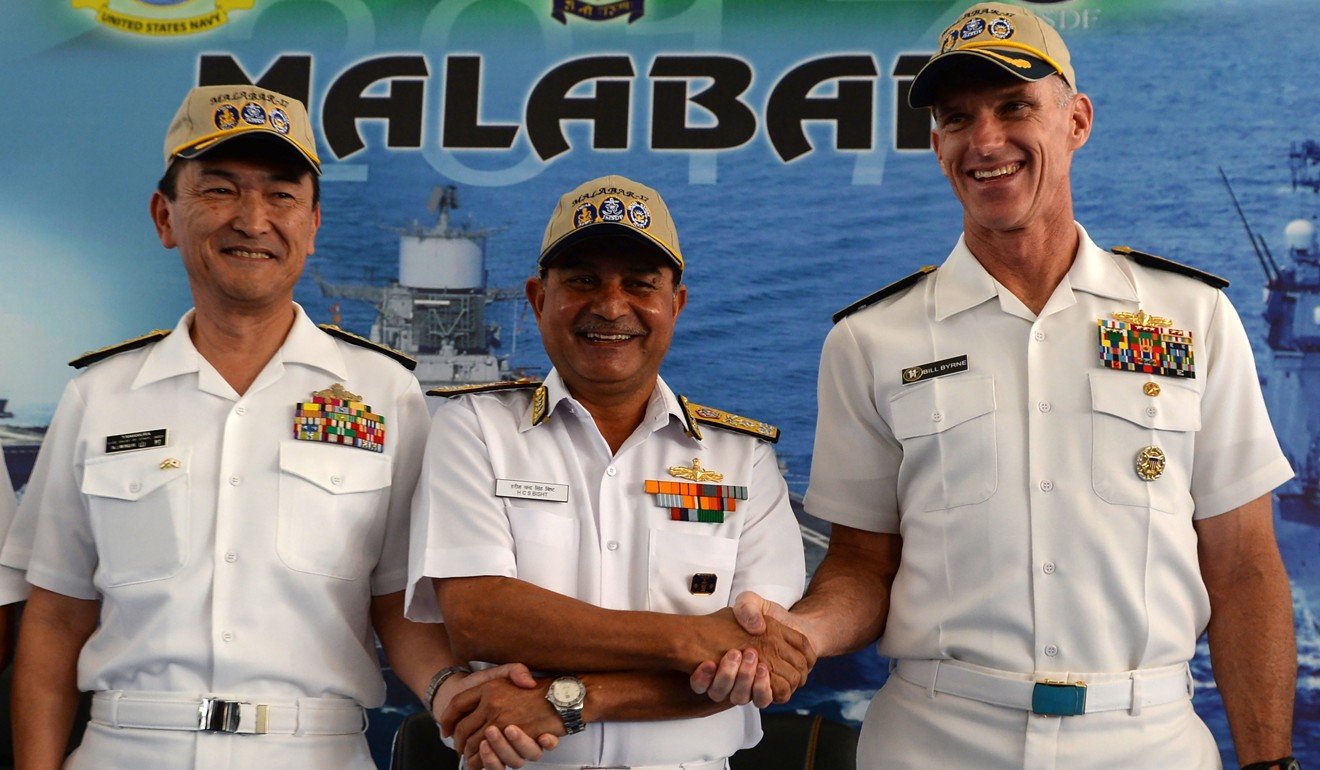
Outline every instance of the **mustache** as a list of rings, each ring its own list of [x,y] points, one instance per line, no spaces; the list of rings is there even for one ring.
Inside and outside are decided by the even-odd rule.
[[[572,328],[573,333],[580,334],[646,336],[648,332],[638,326],[626,324],[608,323],[596,321],[586,321],[575,324]]]

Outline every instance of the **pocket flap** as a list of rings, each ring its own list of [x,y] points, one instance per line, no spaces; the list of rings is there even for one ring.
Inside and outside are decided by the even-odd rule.
[[[681,563],[707,568],[711,571],[733,571],[737,561],[738,542],[733,539],[716,535],[679,531],[672,529],[651,529],[651,537],[653,564],[666,565]],[[706,525],[691,524],[692,528]]]
[[[281,442],[279,463],[282,471],[300,477],[332,494],[356,493],[380,489],[390,485],[392,460],[389,456],[347,446],[289,439]]]
[[[925,384],[905,389],[890,400],[891,423],[896,439],[902,439],[940,433],[976,417],[992,412],[996,408],[993,379],[988,375],[974,375],[962,374],[946,378],[937,378]]]
[[[83,472],[81,491],[88,495],[131,501],[136,501],[176,479],[187,477],[189,454],[184,448],[162,447],[148,450],[137,450],[129,453],[108,455],[92,458],[86,461]]]
[[[1138,373],[1113,370],[1099,370],[1090,373],[1090,380],[1093,410],[1111,415],[1149,429],[1180,431],[1195,431],[1201,428],[1200,400],[1202,394],[1183,383],[1163,377],[1158,380],[1160,387],[1159,395],[1152,397],[1144,394],[1143,387],[1150,379]]]

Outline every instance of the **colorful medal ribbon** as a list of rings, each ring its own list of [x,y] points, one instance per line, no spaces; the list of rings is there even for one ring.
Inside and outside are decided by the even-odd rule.
[[[747,487],[679,481],[645,480],[645,492],[654,496],[657,506],[670,509],[670,520],[709,523],[724,523],[726,513],[736,512],[736,500],[747,500]]]
[[[1190,332],[1155,324],[1171,322],[1167,319],[1148,316],[1143,312],[1138,314],[1126,313],[1114,313],[1115,320],[1098,320],[1101,361],[1113,369],[1176,377],[1195,378],[1192,336]]]
[[[341,386],[336,386],[335,395],[330,395],[330,391],[319,391],[313,394],[310,402],[299,402],[295,406],[294,437],[299,440],[314,441],[347,445],[383,453],[385,440],[384,417],[373,412],[371,407],[363,403],[353,394],[343,391]],[[337,397],[340,393],[353,398]]]

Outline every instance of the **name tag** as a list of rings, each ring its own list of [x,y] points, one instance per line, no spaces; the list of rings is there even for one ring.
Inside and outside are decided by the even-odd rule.
[[[569,486],[565,484],[504,479],[496,479],[495,493],[497,497],[545,501],[552,502],[568,502]]]
[[[123,434],[107,436],[105,440],[105,453],[107,454],[166,446],[167,440],[167,429],[156,429]]]

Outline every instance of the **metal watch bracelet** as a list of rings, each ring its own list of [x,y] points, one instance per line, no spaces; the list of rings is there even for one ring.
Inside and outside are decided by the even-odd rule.
[[[434,674],[429,683],[426,690],[424,703],[428,711],[433,710],[433,703],[435,695],[446,680],[456,674],[472,674],[472,669],[466,665],[460,664],[443,668]]]

